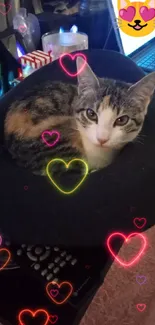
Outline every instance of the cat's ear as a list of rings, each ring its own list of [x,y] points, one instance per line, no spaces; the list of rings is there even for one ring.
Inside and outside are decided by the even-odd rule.
[[[150,7],[151,8],[155,8],[155,0],[146,0],[145,3],[145,5]]]
[[[122,9],[126,7],[131,5],[131,2],[128,0],[117,0],[118,2],[118,7]]]
[[[129,96],[134,97],[138,100],[142,102],[145,106],[146,107],[147,107],[155,90],[155,72],[152,72],[143,78],[138,82],[131,86],[128,91],[129,92]]]
[[[79,56],[78,58],[77,56],[76,63],[77,67],[77,71],[82,70],[77,76],[78,82],[78,92],[79,94],[83,92],[84,91],[88,91],[91,89],[95,89],[99,87],[99,81],[93,72],[88,64],[89,63],[86,63],[83,69],[82,68],[85,62],[84,63],[84,59]]]

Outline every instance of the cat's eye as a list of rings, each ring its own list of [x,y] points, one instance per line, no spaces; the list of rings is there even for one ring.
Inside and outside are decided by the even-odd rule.
[[[97,121],[97,114],[91,109],[87,109],[86,112],[87,117],[91,120],[93,121]]]
[[[114,122],[114,126],[123,126],[127,124],[129,120],[129,116],[125,115],[122,116],[116,119],[115,124]]]

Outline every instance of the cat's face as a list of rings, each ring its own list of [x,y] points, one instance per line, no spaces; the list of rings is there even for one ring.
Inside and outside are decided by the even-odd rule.
[[[147,0],[142,2],[136,1],[132,2],[129,0],[117,0],[119,16],[118,19],[118,25],[121,30],[125,33],[130,36],[136,37],[140,37],[145,36],[149,34],[154,31],[155,27],[155,0]]]
[[[155,87],[155,73],[152,73],[144,78],[134,85],[118,82],[110,80],[98,79],[96,77],[88,65],[87,64],[85,69],[78,77],[78,83],[79,81],[78,90],[79,94],[78,99],[75,105],[76,115],[80,131],[90,142],[97,146],[106,148],[119,149],[129,142],[133,141],[141,131],[149,103]],[[77,61],[78,69],[82,63],[82,59],[78,57]]]

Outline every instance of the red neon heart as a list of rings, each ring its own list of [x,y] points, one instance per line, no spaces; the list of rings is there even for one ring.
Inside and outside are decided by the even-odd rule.
[[[83,70],[87,62],[86,56],[84,54],[80,53],[75,54],[73,55],[69,53],[65,53],[61,55],[59,59],[60,66],[61,66],[64,72],[71,77],[75,77],[80,74]],[[64,57],[68,57],[67,56],[73,61],[76,58],[80,56],[81,57],[84,59],[84,62],[81,68],[75,73],[74,74],[69,72],[65,66],[64,65],[63,61]]]
[[[51,324],[55,324],[58,320],[58,316],[56,315],[50,315],[49,317],[49,321]]]
[[[7,257],[4,263],[0,268],[0,271],[6,267],[9,262],[11,258],[11,254],[9,250],[5,248],[1,248],[0,250],[0,254],[6,252],[7,253]]]
[[[52,301],[58,305],[60,305],[66,302],[71,295],[73,291],[73,287],[70,282],[66,281],[62,282],[59,284],[56,282],[51,282],[53,281],[49,282],[46,286],[46,292]],[[63,287],[61,286],[68,286],[69,290],[69,291],[65,298],[60,301],[58,301],[50,294],[51,290],[49,287],[52,285],[57,286],[59,289]]]
[[[0,3],[0,13],[4,15],[7,15],[11,8],[11,5],[10,4],[6,4]]]
[[[143,312],[146,308],[146,304],[137,304],[136,306],[138,310],[138,311]]]
[[[50,316],[49,315],[47,311],[43,309],[39,309],[35,311],[35,312],[29,309],[25,309],[21,311],[20,312],[18,316],[19,324],[20,325],[24,325],[26,324],[22,321],[22,317],[27,314],[30,314],[33,318],[37,316],[36,315],[40,313],[41,314],[46,316],[46,318],[43,324],[41,325],[47,325],[49,321]]]
[[[145,226],[147,221],[146,218],[142,217],[144,218],[140,218],[136,217],[137,218],[134,218],[133,222],[135,226],[139,229],[141,229]]]
[[[146,247],[146,240],[144,236],[140,233],[132,233],[128,236],[126,237],[124,234],[120,233],[114,233],[110,235],[107,240],[107,245],[109,250],[111,254],[117,261],[120,265],[128,267],[129,266],[133,265],[140,257],[144,251]],[[123,262],[113,251],[111,247],[111,246],[110,242],[112,238],[117,237],[122,237],[126,243],[131,237],[135,236],[135,235],[139,236],[143,241],[142,247],[141,248],[138,254],[129,262]]]
[[[123,9],[119,10],[119,15],[123,20],[131,22],[133,19],[136,13],[136,9],[132,6],[130,6],[126,9]]]

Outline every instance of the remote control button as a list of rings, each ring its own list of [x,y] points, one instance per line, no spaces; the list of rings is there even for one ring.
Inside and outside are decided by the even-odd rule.
[[[66,251],[63,251],[61,254],[62,258],[63,257],[66,255]]]
[[[34,267],[35,270],[39,270],[40,268],[40,264],[35,264]]]
[[[22,249],[18,249],[17,251],[17,255],[20,256],[22,255]]]
[[[51,273],[49,274],[48,274],[46,278],[47,280],[48,281],[52,279],[53,278],[53,274]]]
[[[69,255],[66,257],[66,261],[69,261],[72,257],[72,255]]]
[[[24,244],[21,245],[22,248],[26,248],[26,245]]]
[[[46,259],[50,254],[50,251],[46,251],[41,257],[40,255],[40,261],[42,261]]]
[[[58,247],[54,247],[54,251],[57,251],[55,252],[59,251],[59,248]]]
[[[41,273],[42,276],[47,275],[45,274],[49,271],[46,269],[44,269]]]
[[[73,259],[71,262],[71,266],[72,264],[73,266],[77,263],[77,259]]]
[[[34,246],[33,245],[29,245],[27,248],[28,253],[30,250],[31,252],[31,250]]]
[[[57,274],[59,272],[60,268],[58,267],[56,267],[53,271],[54,274]]]
[[[64,267],[66,264],[65,260],[64,262],[63,260],[60,264],[60,267]]]
[[[53,281],[54,282],[58,282],[58,278],[54,278]]]
[[[43,248],[39,247],[37,247],[35,248],[35,252],[37,255],[41,255],[42,251],[43,253]]]
[[[54,263],[50,263],[48,266],[49,269],[52,269],[54,267]]]
[[[60,261],[60,257],[56,257],[54,261],[56,263],[58,263]]]
[[[27,257],[28,255],[29,259],[36,262],[37,261],[37,257],[32,254],[31,252],[27,252]]]

